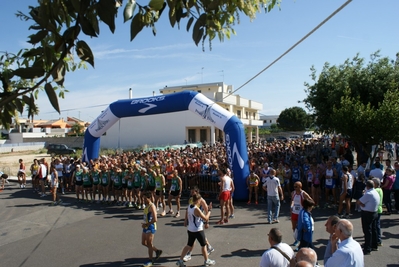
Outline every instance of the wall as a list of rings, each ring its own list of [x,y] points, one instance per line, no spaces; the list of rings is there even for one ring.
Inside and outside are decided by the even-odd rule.
[[[183,144],[187,138],[186,133],[186,128],[198,127],[205,126],[209,127],[212,125],[199,117],[191,111],[184,111],[182,112],[170,113],[137,117],[123,118],[120,121],[120,125],[117,121],[106,133],[106,135],[101,137],[101,148],[115,149],[120,147],[121,148],[128,149],[140,147],[147,145],[151,147],[168,145]]]

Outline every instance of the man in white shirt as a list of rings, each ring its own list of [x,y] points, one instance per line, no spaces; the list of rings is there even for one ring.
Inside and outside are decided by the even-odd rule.
[[[335,233],[331,235],[331,242],[332,256],[325,262],[325,267],[334,267],[338,266],[353,267],[364,267],[364,258],[360,244],[352,238],[353,226],[351,222],[345,219],[341,219],[336,225],[335,229]],[[338,245],[338,240],[341,242]]]
[[[282,235],[281,231],[277,228],[272,228],[268,235],[268,240],[270,244],[271,248],[265,251],[262,256],[259,267],[290,267],[290,260],[294,257],[294,252],[291,247],[287,244],[282,242]]]
[[[361,208],[362,212],[361,213],[361,220],[362,224],[363,232],[365,236],[365,244],[363,249],[364,255],[369,255],[372,250],[378,250],[378,244],[377,235],[378,237],[377,228],[377,221],[378,213],[377,215],[378,206],[380,202],[380,197],[378,193],[374,188],[374,182],[369,179],[366,183],[366,191],[364,195],[358,200],[357,199],[357,203]]]
[[[280,185],[280,180],[275,176],[276,172],[273,168],[272,170],[271,168],[269,176],[266,180],[267,181],[263,184],[263,188],[266,192],[267,190],[268,212],[268,222],[269,224],[273,223],[277,223],[279,222],[278,218],[280,209],[280,199],[279,195],[281,195],[281,200],[284,200],[284,197],[282,189]],[[273,205],[275,206],[275,210],[273,222],[272,219],[272,211]]]
[[[370,171],[369,176],[369,177],[378,178],[380,179],[380,182],[382,180],[384,173],[382,169],[380,168],[381,164],[378,162],[377,162],[374,164],[375,168]]]

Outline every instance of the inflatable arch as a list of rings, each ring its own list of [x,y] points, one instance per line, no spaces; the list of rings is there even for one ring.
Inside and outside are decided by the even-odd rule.
[[[248,195],[246,182],[246,178],[249,174],[249,167],[245,133],[242,123],[234,114],[226,110],[212,101],[202,94],[194,91],[185,91],[177,93],[141,98],[120,100],[112,103],[95,119],[85,132],[83,152],[83,160],[87,162],[92,159],[98,158],[100,146],[100,137],[113,125],[121,118],[127,117],[151,115],[189,110],[193,112],[205,120],[211,123],[224,131],[228,163],[234,174],[235,192],[234,198],[238,200],[246,200]]]

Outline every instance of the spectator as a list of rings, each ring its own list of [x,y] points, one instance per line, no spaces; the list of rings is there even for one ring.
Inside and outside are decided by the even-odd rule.
[[[364,258],[360,244],[352,238],[353,226],[351,222],[345,219],[342,219],[336,224],[335,231],[331,236],[331,249],[332,255],[326,262],[324,267],[335,267],[339,266],[352,267],[364,267]]]
[[[378,205],[380,201],[380,197],[374,188],[374,182],[370,180],[366,182],[366,192],[357,202],[361,207],[362,210],[361,217],[363,232],[365,236],[365,242],[363,252],[365,255],[369,255],[371,252],[371,250],[378,250],[377,237],[377,228],[376,226]]]
[[[326,231],[330,234],[328,242],[325,250],[324,257],[324,265],[325,265],[327,261],[332,255],[332,250],[331,246],[332,246],[331,242],[331,238],[334,233],[335,233],[335,229],[336,225],[339,221],[340,220],[338,216],[337,216],[334,215],[329,217],[325,225],[326,227]]]
[[[373,178],[372,180],[374,183],[374,188],[378,194],[380,198],[379,204],[378,204],[376,224],[377,232],[377,245],[381,246],[382,242],[381,235],[381,225],[380,220],[383,208],[382,209],[383,196],[383,192],[381,188],[380,187],[380,182],[378,178]]]
[[[262,256],[259,267],[290,267],[290,262],[294,255],[294,252],[291,247],[287,244],[282,242],[282,235],[281,231],[277,228],[272,228],[268,235],[268,240],[270,244],[271,248],[265,251]]]
[[[270,176],[265,180],[267,181],[263,184],[263,188],[266,192],[267,190],[268,212],[268,223],[270,224],[279,222],[278,218],[280,209],[280,199],[279,195],[281,196],[281,200],[284,200],[284,197],[282,189],[280,185],[280,180],[276,177],[275,176],[276,172],[273,168],[270,172]],[[273,205],[275,206],[275,210],[273,222],[272,219],[272,211]]]
[[[313,266],[311,267],[317,266],[317,255],[315,251],[311,248],[301,248],[296,255],[296,256],[291,259],[290,265],[291,267],[298,266],[296,265],[300,262],[306,262],[310,264],[309,266]]]
[[[313,219],[311,215],[311,212],[315,204],[315,202],[311,199],[304,199],[303,202],[303,207],[299,214],[298,219],[297,229],[298,233],[298,239],[300,243],[298,248],[309,247],[309,248],[313,248],[312,239],[313,237],[314,223]]]

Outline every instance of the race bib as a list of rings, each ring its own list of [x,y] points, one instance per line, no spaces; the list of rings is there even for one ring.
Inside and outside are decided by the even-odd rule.
[[[103,184],[107,183],[107,178],[102,178],[102,183],[105,183]]]
[[[176,187],[176,185],[171,185],[171,189],[169,190],[174,191],[175,191]]]

